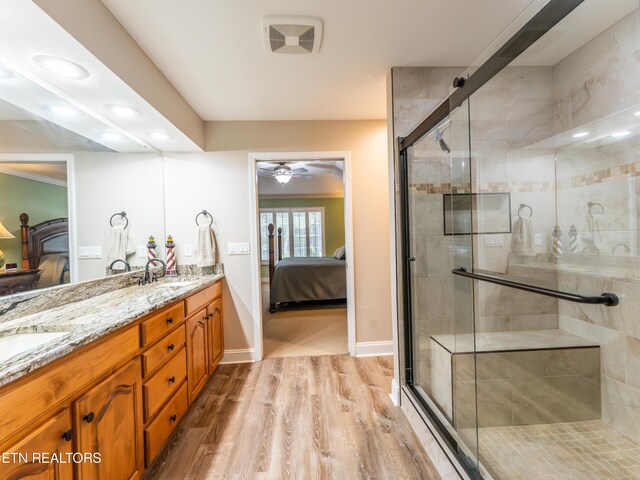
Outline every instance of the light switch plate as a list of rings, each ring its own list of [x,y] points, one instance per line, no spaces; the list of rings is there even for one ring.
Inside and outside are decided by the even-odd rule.
[[[78,246],[78,257],[81,259],[98,259],[102,258],[101,251],[101,246]]]
[[[145,245],[138,245],[137,250],[137,257],[140,258],[147,258],[147,249]]]
[[[191,244],[185,244],[184,247],[184,254],[186,257],[190,257],[193,256],[193,245]]]
[[[534,245],[538,246],[542,245],[542,235],[540,234],[535,234],[534,237]]]
[[[250,247],[248,242],[237,242],[233,243],[228,243],[228,255],[248,255],[250,252]]]
[[[484,246],[487,247],[500,247],[504,246],[504,236],[499,234],[494,234],[496,235],[485,235],[484,238]]]

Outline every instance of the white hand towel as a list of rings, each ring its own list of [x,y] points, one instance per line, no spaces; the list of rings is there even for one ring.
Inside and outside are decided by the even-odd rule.
[[[197,257],[197,265],[201,267],[212,266],[215,264],[216,250],[216,244],[213,231],[209,225],[199,225],[198,230]]]
[[[533,247],[533,229],[531,217],[519,217],[519,215],[514,223],[512,231],[511,246],[512,253],[523,255],[534,255],[535,253]]]
[[[135,252],[135,247],[129,236],[128,229],[124,229],[124,225],[113,225],[108,232],[108,239],[109,249],[107,257],[108,264],[111,264],[116,259],[125,260],[130,255]],[[116,268],[124,268],[123,264],[117,264]]]
[[[599,254],[606,254],[606,244],[599,224],[598,215],[593,215],[587,214],[585,220],[585,228],[581,238],[584,248],[584,253]]]

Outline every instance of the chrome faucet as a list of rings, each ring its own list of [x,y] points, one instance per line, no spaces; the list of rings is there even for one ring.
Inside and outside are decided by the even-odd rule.
[[[113,266],[117,263],[123,263],[125,266],[125,271],[130,272],[131,270],[130,264],[125,260],[121,259],[116,259],[109,265],[108,270],[111,270],[113,273]]]
[[[166,275],[166,264],[163,260],[157,259],[149,259],[145,266],[145,271],[144,278],[140,280],[142,281],[139,283],[143,285],[152,282],[158,280],[155,272],[151,278],[149,271],[149,265],[155,262],[160,262],[163,266],[163,276]]]

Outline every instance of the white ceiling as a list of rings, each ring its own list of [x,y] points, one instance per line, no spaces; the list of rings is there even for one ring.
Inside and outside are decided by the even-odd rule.
[[[258,191],[260,196],[303,196],[307,197],[322,196],[340,197],[344,195],[343,161],[329,160],[319,160],[315,161],[287,161],[287,165],[292,169],[301,168],[306,168],[313,178],[303,178],[295,176],[286,184],[280,184],[269,174],[258,176]],[[258,162],[258,168],[273,169],[278,162]],[[327,169],[313,165],[327,165]]]
[[[386,118],[385,76],[392,66],[467,66],[530,4],[531,0],[295,0],[187,0],[102,0],[105,4],[204,120],[270,120],[377,119]],[[263,45],[261,23],[264,15],[296,15],[317,16],[324,20],[324,37],[318,55],[276,55],[267,53]]]
[[[7,174],[58,185],[66,185],[67,179],[67,167],[66,162],[20,162],[0,161],[0,173]]]

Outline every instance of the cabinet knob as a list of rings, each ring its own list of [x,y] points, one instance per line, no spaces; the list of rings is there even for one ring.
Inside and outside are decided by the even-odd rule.
[[[174,350],[175,346],[174,348],[174,344],[169,344],[171,345],[167,345],[169,346],[167,347],[169,351],[170,351]]]
[[[93,420],[95,416],[94,412],[92,411],[87,414],[88,415],[83,416],[82,420],[88,423],[91,423]]]
[[[177,419],[177,414],[176,416],[175,414],[170,417],[171,422],[175,422]]]
[[[172,319],[171,317],[167,319],[166,322],[168,324],[172,324],[173,322],[173,317]]]
[[[62,438],[66,441],[71,441],[74,437],[74,431],[75,430],[71,429],[62,434]]]
[[[173,384],[174,382],[175,384],[176,378],[177,377],[173,376],[168,379],[169,383]]]
[[[209,313],[208,316],[209,320],[210,319],[213,317],[213,313]]]

